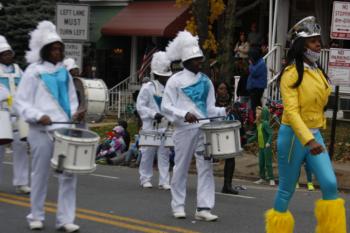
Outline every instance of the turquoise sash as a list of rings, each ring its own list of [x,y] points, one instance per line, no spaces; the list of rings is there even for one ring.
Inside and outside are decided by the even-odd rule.
[[[183,88],[182,89],[185,95],[189,97],[200,111],[204,114],[205,117],[207,117],[207,98],[209,91],[209,78],[205,75],[201,73],[200,76],[199,80],[195,83],[187,87]]]
[[[56,99],[59,104],[63,109],[70,119],[71,113],[69,97],[69,79],[70,77],[67,70],[63,67],[53,73],[44,73],[40,74],[40,78],[44,83],[51,95]]]

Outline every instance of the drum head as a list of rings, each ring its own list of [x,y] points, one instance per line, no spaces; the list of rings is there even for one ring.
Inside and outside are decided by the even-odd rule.
[[[81,108],[87,109],[87,104],[86,99],[84,86],[82,80],[79,78],[74,78],[73,81],[76,89],[79,105],[80,109]]]
[[[200,128],[204,130],[212,130],[221,129],[234,128],[238,128],[242,125],[241,124],[238,120],[226,120],[224,121],[215,121],[208,123],[203,124]]]
[[[76,138],[80,138],[91,139],[96,138],[96,134],[92,132],[86,130],[76,129],[63,128],[61,129],[54,130],[61,135]]]

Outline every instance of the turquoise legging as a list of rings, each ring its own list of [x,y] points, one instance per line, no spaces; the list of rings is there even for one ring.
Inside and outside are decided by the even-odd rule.
[[[278,135],[277,144],[279,178],[279,187],[275,198],[274,209],[281,212],[287,211],[290,200],[295,190],[295,185],[298,179],[301,166],[304,160],[308,163],[313,173],[316,177],[320,185],[324,200],[333,200],[338,198],[337,186],[336,179],[328,153],[326,151],[316,156],[312,155],[309,151],[308,147],[302,145],[294,133],[291,127],[285,125],[281,125]],[[321,134],[317,131],[314,135],[316,141],[325,147]]]

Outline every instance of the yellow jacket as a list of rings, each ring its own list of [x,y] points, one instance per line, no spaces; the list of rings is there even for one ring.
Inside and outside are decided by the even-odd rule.
[[[309,67],[305,66],[304,69],[303,79],[299,87],[295,88],[292,87],[298,78],[298,74],[295,65],[289,65],[285,70],[282,76],[280,86],[284,108],[282,119],[282,123],[291,126],[296,135],[303,145],[315,138],[309,129],[316,128],[321,128],[325,125],[324,108],[328,102],[328,98],[331,92],[331,87],[320,69],[312,69]]]

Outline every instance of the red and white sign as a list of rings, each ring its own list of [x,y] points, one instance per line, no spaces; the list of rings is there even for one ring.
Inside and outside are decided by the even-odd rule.
[[[337,39],[350,40],[350,2],[339,2],[335,1],[333,4],[333,10],[332,17],[331,30],[330,37],[333,39]]]
[[[332,81],[332,84],[342,86],[350,86],[350,49],[332,48],[330,50],[329,57],[328,70],[328,74]]]

